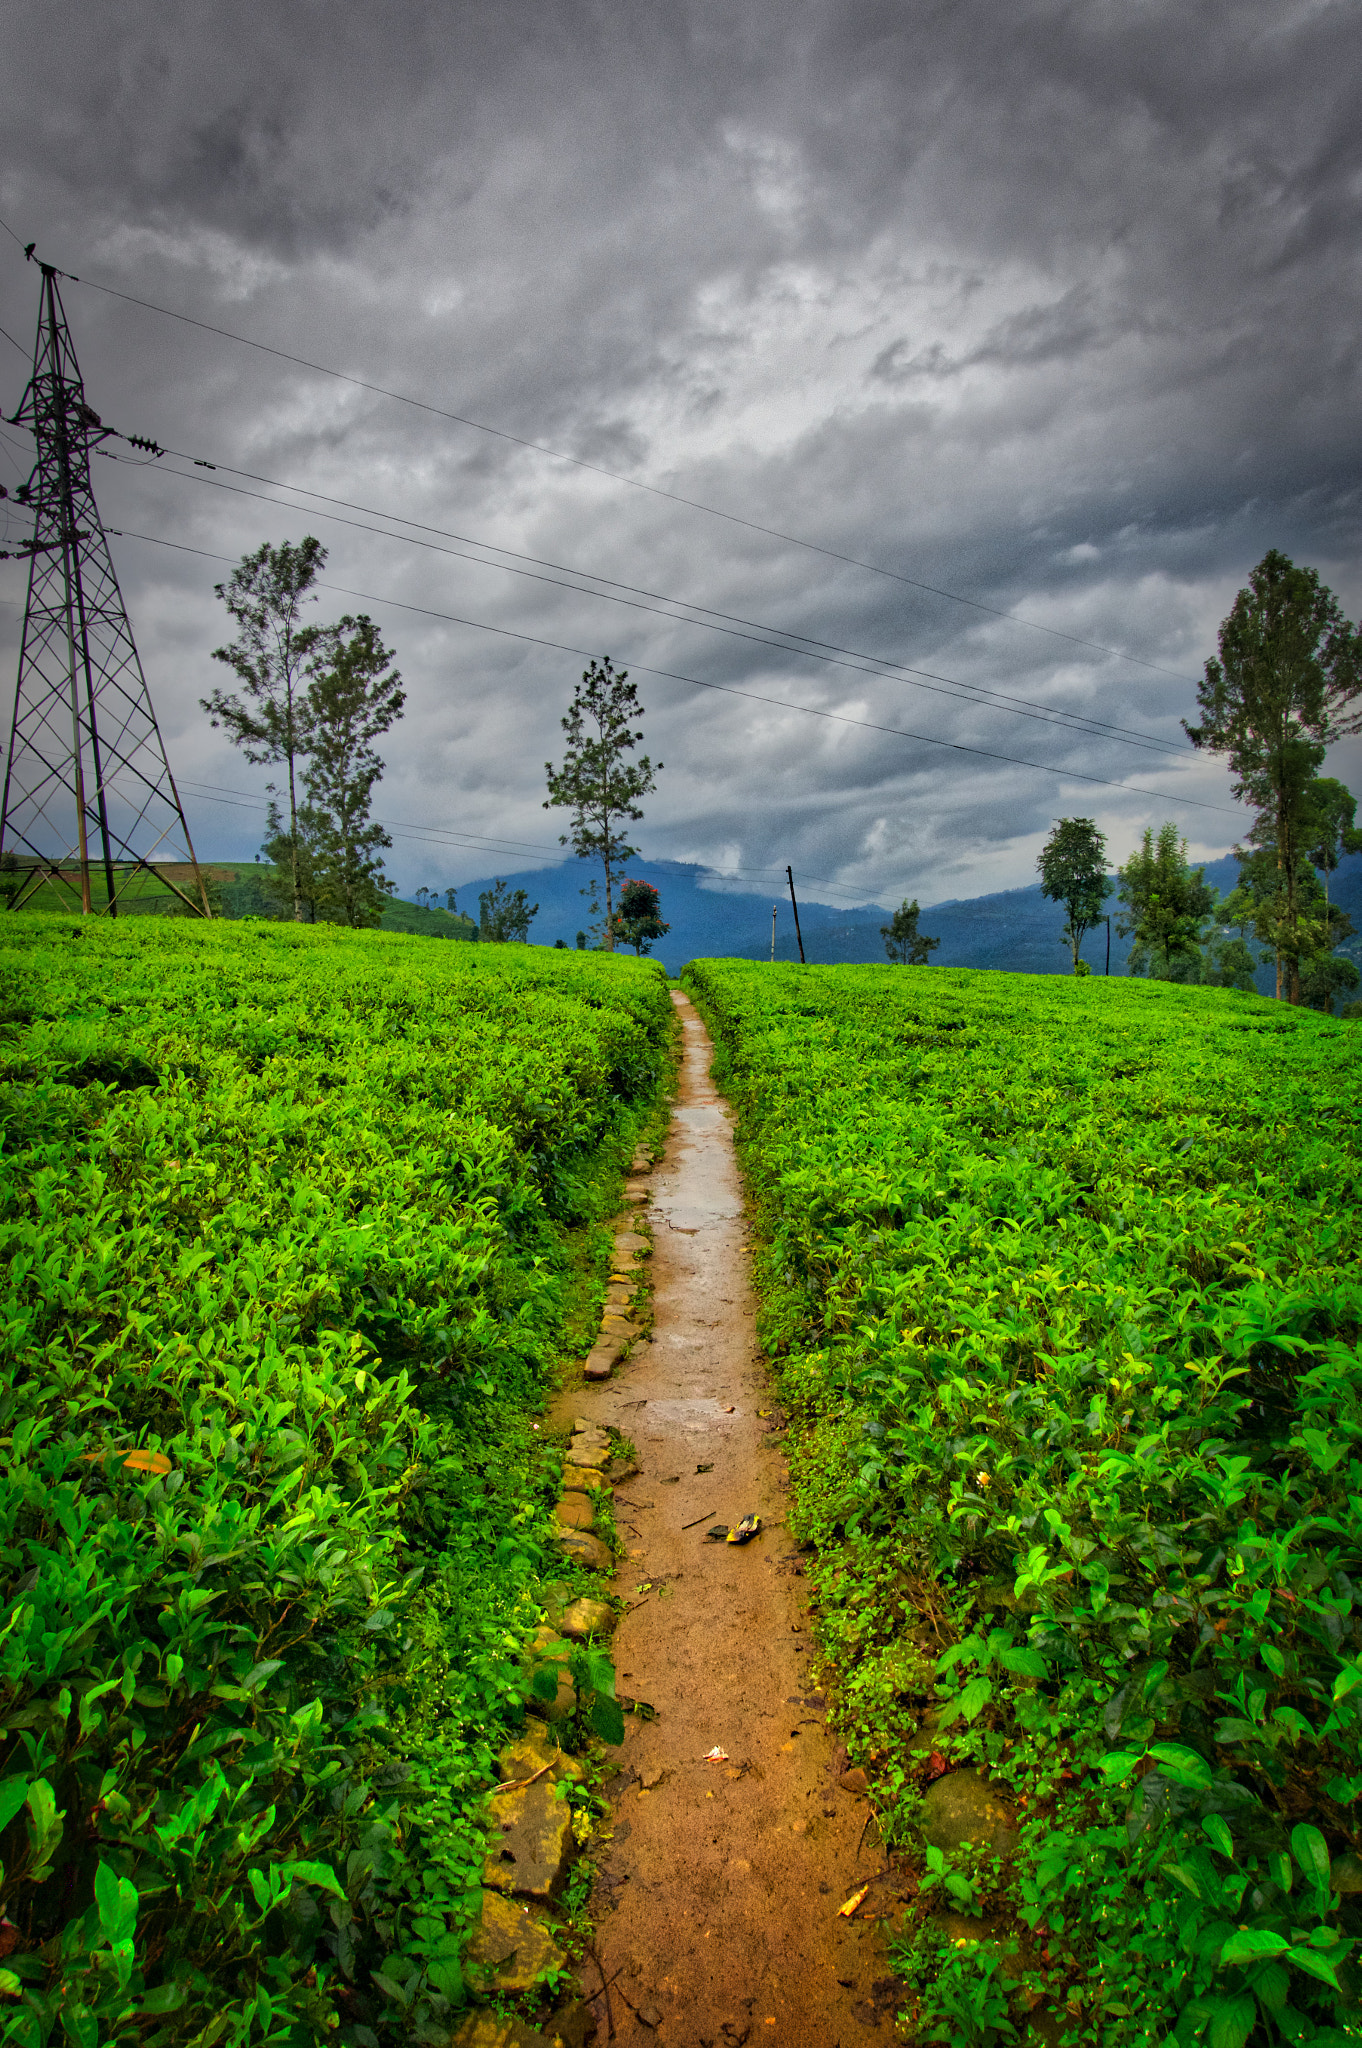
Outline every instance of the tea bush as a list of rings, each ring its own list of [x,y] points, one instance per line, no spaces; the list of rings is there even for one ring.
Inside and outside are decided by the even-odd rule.
[[[0,1224],[8,1273],[0,1371],[0,1565],[8,1581],[0,1644],[0,2038],[20,2043],[248,2044],[445,2038],[462,1990],[458,1950],[480,1896],[479,1798],[498,1744],[523,1711],[525,1641],[540,1618],[543,1575],[568,1576],[550,1545],[557,1458],[529,1421],[576,1316],[583,1336],[609,1265],[600,1216],[668,1064],[672,1019],[664,979],[650,964],[526,948],[429,947],[411,939],[273,924],[101,923],[13,916],[0,929]]]
[[[1353,1026],[1228,991],[940,970],[810,969],[698,962],[686,979],[712,1026],[761,1220],[764,1327],[790,1409],[799,1529],[816,1543],[823,1646],[845,1674],[840,1713],[852,1750],[871,1764],[888,1837],[908,1849],[923,1888],[900,1948],[920,2032],[954,2044],[998,2039],[1042,2001],[1069,2042],[1340,2042],[1357,2038],[1362,1765],[1362,1287],[1358,1263],[1362,1146],[1362,1037]],[[1021,1816],[1018,1853],[930,1869],[912,1847],[924,1784],[959,1764],[982,1766]],[[949,1939],[926,1919],[952,1875],[987,1920]]]

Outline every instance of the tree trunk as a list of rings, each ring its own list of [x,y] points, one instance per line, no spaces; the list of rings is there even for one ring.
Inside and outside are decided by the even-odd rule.
[[[1294,828],[1296,821],[1292,818],[1287,790],[1283,785],[1278,792],[1277,846],[1279,871],[1284,869],[1288,946],[1286,957],[1287,1001],[1298,1006],[1301,1000],[1299,910],[1297,863],[1295,855]]]
[[[604,862],[606,889],[606,914],[603,938],[603,950],[613,954],[614,946],[614,936],[611,928],[613,912],[611,856],[609,826],[609,814],[607,810],[604,819],[603,833],[604,837]]]
[[[296,755],[295,742],[292,675],[286,683],[287,695],[287,727],[291,870],[294,922],[303,922],[299,874],[295,762]]]

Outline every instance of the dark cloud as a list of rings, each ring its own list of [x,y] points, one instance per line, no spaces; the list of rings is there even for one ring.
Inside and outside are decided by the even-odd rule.
[[[1017,625],[322,377],[73,285],[66,294],[91,395],[104,415],[181,450],[736,615],[1172,739],[1233,591],[1269,544],[1316,563],[1358,611],[1360,157],[1356,12],[1346,5],[1039,0],[992,4],[526,5],[126,5],[112,11],[30,0],[9,10],[0,214],[65,268],[887,570],[1019,613]],[[1075,778],[1082,774],[1228,806],[1227,777],[1213,761],[1168,757],[801,658],[333,523],[316,500],[275,508],[197,480],[107,464],[99,481],[109,524],[222,555],[314,529],[332,550],[327,581],[370,596],[410,686],[381,798],[385,816],[535,851],[557,844],[541,781],[579,658],[432,616],[445,613],[635,664],[665,775],[643,831],[648,852],[758,869],[793,857],[863,897],[962,895],[1028,878],[1039,836],[1060,812],[1097,814],[1122,853],[1145,823],[1172,814],[1206,852],[1231,843],[1235,817]],[[144,654],[203,844],[226,853],[254,847],[254,812],[210,805],[206,788],[260,789],[197,711],[222,621],[210,591],[226,565],[129,539],[116,543]],[[680,673],[1066,770],[1054,776],[648,676],[647,668]],[[35,313],[34,273],[0,249],[0,322],[26,342]],[[404,881],[428,876],[432,855],[404,839],[394,862]],[[447,856],[449,879],[490,866],[482,846]],[[11,563],[0,618],[12,647],[20,582]],[[23,438],[5,428],[0,477],[20,474]],[[1361,788],[1356,744],[1331,764]],[[1145,667],[1074,644],[1121,647]]]

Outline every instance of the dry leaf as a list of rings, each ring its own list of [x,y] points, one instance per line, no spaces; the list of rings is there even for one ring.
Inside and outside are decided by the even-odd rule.
[[[172,1461],[162,1453],[143,1449],[136,1449],[127,1454],[122,1461],[126,1468],[159,1476],[167,1475],[172,1469]]]
[[[852,1917],[867,1895],[871,1885],[867,1882],[848,1898],[838,1910],[838,1917]]]

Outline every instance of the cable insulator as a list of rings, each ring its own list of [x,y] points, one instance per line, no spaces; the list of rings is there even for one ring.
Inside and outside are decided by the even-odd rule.
[[[135,434],[124,436],[129,444],[150,454],[159,459],[166,451],[153,439]]]

